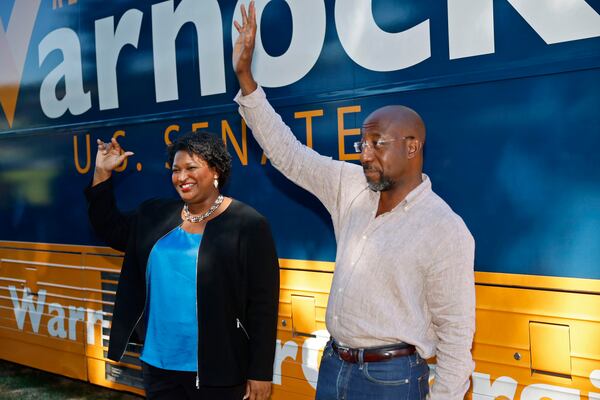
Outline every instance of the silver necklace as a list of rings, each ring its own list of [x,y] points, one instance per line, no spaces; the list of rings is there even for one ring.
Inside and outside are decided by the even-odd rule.
[[[223,195],[219,195],[215,201],[212,205],[204,214],[196,216],[191,214],[188,207],[187,203],[185,204],[183,209],[184,219],[189,222],[194,223],[198,223],[209,217],[220,205],[224,199]]]

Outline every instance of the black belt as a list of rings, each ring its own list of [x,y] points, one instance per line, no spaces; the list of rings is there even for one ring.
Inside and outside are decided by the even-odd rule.
[[[386,360],[397,357],[401,357],[411,355],[415,353],[416,349],[414,345],[403,343],[379,347],[363,348],[351,348],[338,345],[334,339],[332,342],[332,348],[339,356],[343,360],[350,363],[355,363],[359,362],[359,355],[362,350],[362,362],[377,362]]]

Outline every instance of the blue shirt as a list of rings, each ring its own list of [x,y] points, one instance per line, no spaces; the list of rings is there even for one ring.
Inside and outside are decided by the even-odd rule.
[[[188,233],[178,226],[158,241],[152,248],[147,265],[146,279],[148,296],[146,305],[147,325],[146,338],[140,359],[157,368],[180,371],[197,371],[198,355],[198,333],[196,287],[198,253],[202,235]]]

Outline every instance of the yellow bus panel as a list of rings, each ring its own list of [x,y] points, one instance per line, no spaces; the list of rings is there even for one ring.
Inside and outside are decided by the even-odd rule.
[[[143,394],[139,357],[141,346],[130,343],[121,363],[106,360],[110,323],[122,258],[121,254],[108,248],[0,241],[0,358],[112,388]],[[477,314],[473,355],[476,362],[469,399],[550,400],[600,399],[600,285],[594,280],[563,278],[483,273],[476,273]],[[281,282],[273,392],[273,400],[304,400],[314,398],[322,349],[329,337],[325,327],[325,314],[333,267],[332,263],[281,259]],[[430,365],[435,370],[435,358]]]

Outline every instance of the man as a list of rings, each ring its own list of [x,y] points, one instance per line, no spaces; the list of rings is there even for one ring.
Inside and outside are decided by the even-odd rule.
[[[289,129],[271,107],[252,76],[251,66],[256,30],[255,8],[252,1],[247,12],[242,5],[242,23],[234,22],[240,35],[234,47],[233,62],[242,92],[236,98],[242,115],[273,165],[289,179],[317,196],[331,214],[337,242],[336,266],[327,309],[326,322],[332,338],[324,350],[317,388],[317,399],[423,399],[427,397],[429,369],[424,359],[437,356],[436,378],[429,394],[431,400],[462,399],[469,386],[469,378],[474,366],[470,352],[474,328],[474,292],[473,271],[474,241],[462,220],[432,191],[429,178],[422,173],[425,125],[417,113],[404,106],[389,106],[377,110],[367,117],[362,128],[362,140],[354,145],[360,155],[361,167],[322,156],[298,142]]]

